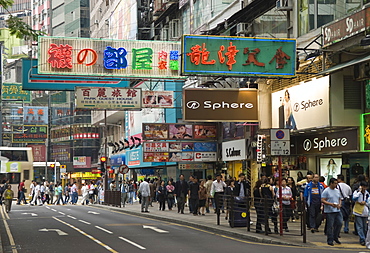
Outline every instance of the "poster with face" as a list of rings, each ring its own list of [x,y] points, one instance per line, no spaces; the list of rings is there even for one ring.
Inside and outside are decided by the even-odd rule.
[[[170,125],[169,126],[169,133],[170,131],[169,138],[172,139],[192,139],[192,131],[193,127],[192,125],[178,124],[172,124]]]
[[[148,140],[169,139],[168,138],[168,125],[164,124],[149,124],[143,123],[144,135],[145,139]]]
[[[182,147],[180,142],[169,142],[169,151],[172,152],[180,152],[182,151]]]
[[[215,139],[216,137],[217,132],[216,128],[217,129],[216,125],[194,125],[194,138],[197,139]]]
[[[181,162],[182,160],[182,155],[181,151],[180,153],[176,152],[178,153],[175,152],[171,152],[169,156],[170,158],[169,157],[169,162]]]
[[[342,160],[341,158],[320,158],[320,174],[318,175],[325,177],[325,184],[329,185],[330,178],[337,178],[337,174],[341,174],[341,170]]]
[[[185,152],[194,151],[194,143],[190,143],[191,142],[187,143],[181,143],[182,147],[182,151]]]

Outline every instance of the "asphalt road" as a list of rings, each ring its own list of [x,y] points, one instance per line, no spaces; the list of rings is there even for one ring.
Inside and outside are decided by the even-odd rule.
[[[312,248],[301,248],[277,245],[263,244],[228,237],[203,230],[182,225],[155,220],[89,206],[72,205],[62,206],[29,206],[25,205],[19,206],[13,205],[12,211],[7,215],[2,211],[1,217],[6,219],[0,225],[0,232],[3,244],[4,252],[30,252],[34,253],[67,252],[71,253],[84,252],[94,253],[99,252],[128,252],[132,253],[139,252],[161,253],[166,252],[202,252],[223,253],[229,250],[236,252],[259,252],[270,253],[282,252],[286,253],[307,252],[312,253]],[[324,248],[314,249],[323,252],[336,252],[340,251],[351,252],[367,252],[362,249],[355,251],[342,250],[329,246]]]

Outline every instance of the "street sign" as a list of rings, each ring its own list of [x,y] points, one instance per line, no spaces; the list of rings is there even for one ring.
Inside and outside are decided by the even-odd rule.
[[[127,165],[123,164],[124,165],[120,165],[119,169],[119,173],[124,174],[128,173],[129,171],[129,167]]]
[[[270,141],[271,155],[273,156],[290,155],[290,134],[289,129],[271,129],[270,134],[271,143]]]

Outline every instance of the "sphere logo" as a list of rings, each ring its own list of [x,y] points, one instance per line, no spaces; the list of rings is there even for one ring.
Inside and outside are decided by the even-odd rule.
[[[190,101],[188,102],[187,102],[186,106],[188,107],[186,108],[192,109],[194,110],[199,108],[200,107],[200,103],[197,101]]]
[[[300,108],[300,107],[299,103],[295,103],[293,108],[295,112],[298,112]]]
[[[311,150],[312,146],[311,140],[310,139],[306,139],[303,143],[303,149],[308,152],[309,151]]]

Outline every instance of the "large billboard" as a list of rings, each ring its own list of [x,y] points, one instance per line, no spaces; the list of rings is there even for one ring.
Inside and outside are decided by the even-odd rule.
[[[184,121],[199,121],[218,122],[222,121],[235,122],[258,122],[258,90],[242,89],[185,89],[183,92],[183,115]]]
[[[91,76],[116,77],[171,79],[184,77],[179,76],[179,62],[181,46],[179,42],[151,41],[123,40],[101,39],[76,38],[56,37],[39,37],[39,47],[38,74],[45,74],[60,75]]]
[[[199,35],[184,35],[182,43],[182,62],[181,71],[182,75],[211,75],[234,76],[272,76],[291,77],[295,75],[296,57],[296,41],[292,39],[251,38],[247,37],[230,37]]]
[[[318,79],[315,78],[311,81],[302,83],[296,86],[276,92],[272,93],[272,128],[286,128],[294,130],[299,130],[318,127],[330,126],[329,103],[329,75]]]

